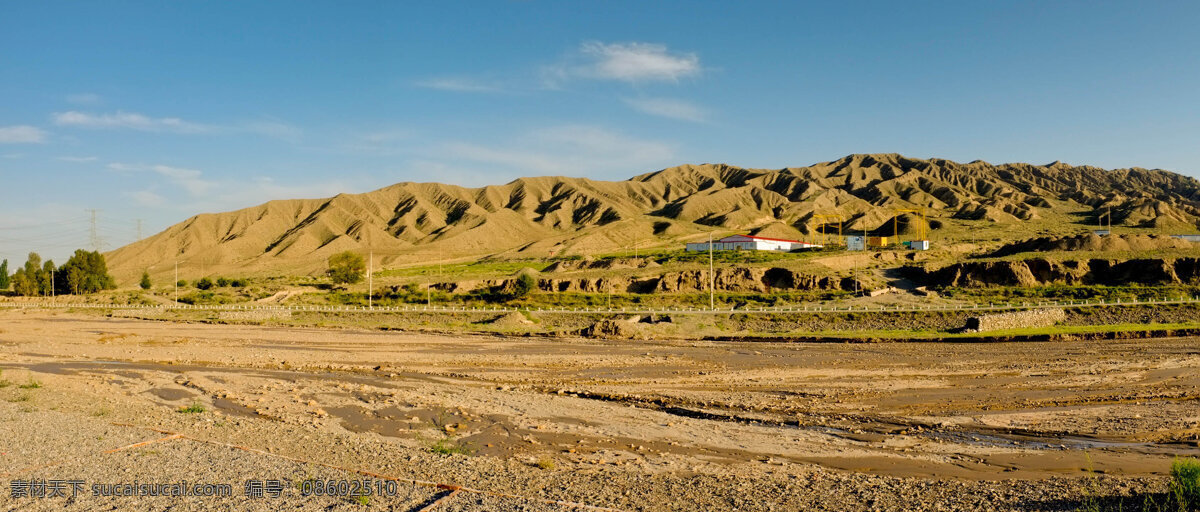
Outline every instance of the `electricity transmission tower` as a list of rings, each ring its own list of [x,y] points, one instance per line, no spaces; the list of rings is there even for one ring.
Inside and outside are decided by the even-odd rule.
[[[98,210],[94,209],[84,210],[90,213],[90,232],[89,241],[94,251],[98,252],[101,251],[102,245],[102,241],[98,234],[97,227],[97,216]]]

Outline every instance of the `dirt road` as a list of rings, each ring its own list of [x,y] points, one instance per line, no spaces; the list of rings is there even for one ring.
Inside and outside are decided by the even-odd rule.
[[[146,507],[275,509],[281,506],[349,510],[472,510],[562,510],[578,504],[627,510],[994,510],[1070,510],[1088,493],[1110,495],[1161,491],[1172,457],[1200,453],[1200,340],[1189,338],[1078,343],[972,344],[918,343],[828,344],[608,341],[530,337],[444,336],[388,332],[175,323],[105,318],[31,309],[0,311],[0,453],[0,472],[6,481],[80,479],[88,485],[75,499],[0,496],[7,506],[84,510],[137,503]],[[100,483],[180,481],[231,484],[232,497],[146,498],[92,496],[91,485]],[[312,496],[312,483],[365,478],[396,482],[399,490],[365,497]],[[280,497],[247,498],[247,480],[287,481]]]

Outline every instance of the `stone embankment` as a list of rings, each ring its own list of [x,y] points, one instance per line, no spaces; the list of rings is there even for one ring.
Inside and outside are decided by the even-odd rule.
[[[288,310],[259,309],[257,310],[233,311],[223,311],[219,313],[218,319],[224,321],[239,321],[258,322],[274,320],[286,320],[292,318],[292,311]]]
[[[984,332],[1033,327],[1043,327],[1052,326],[1067,320],[1066,312],[1062,309],[1056,308],[1047,308],[1022,311],[1017,311],[985,315],[967,318],[966,332]]]

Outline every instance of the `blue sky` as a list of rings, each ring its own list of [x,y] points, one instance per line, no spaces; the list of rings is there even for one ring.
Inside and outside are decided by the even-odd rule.
[[[884,152],[967,161],[1047,163],[1054,160],[1112,168],[1137,166],[1200,174],[1200,4],[1193,2],[452,2],[3,2],[0,12],[0,178],[0,256],[17,263],[31,249],[60,259],[73,248],[88,245],[88,209],[99,209],[99,232],[109,250],[136,239],[136,218],[147,236],[196,213],[230,210],[276,199],[363,192],[401,181],[439,181],[475,186],[531,175],[564,175],[616,180],[682,163],[723,162],[746,167],[782,168],[832,160],[851,153]]]

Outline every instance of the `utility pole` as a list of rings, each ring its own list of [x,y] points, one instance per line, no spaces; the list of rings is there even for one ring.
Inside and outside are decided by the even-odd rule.
[[[179,286],[178,263],[178,259],[175,262],[175,267],[174,300],[178,304],[178,290]]]
[[[710,231],[708,247],[709,251],[709,279],[710,301],[710,310],[715,310],[715,293],[714,289],[715,283],[715,279],[713,261],[713,243],[712,234]]]
[[[367,292],[368,296],[368,308],[373,310],[373,275],[372,277],[373,269],[373,249],[369,249],[368,270],[368,288]]]
[[[101,241],[98,235],[97,228],[97,214],[98,210],[94,209],[90,209],[86,210],[90,213],[90,243],[95,251],[98,252],[101,250]]]

